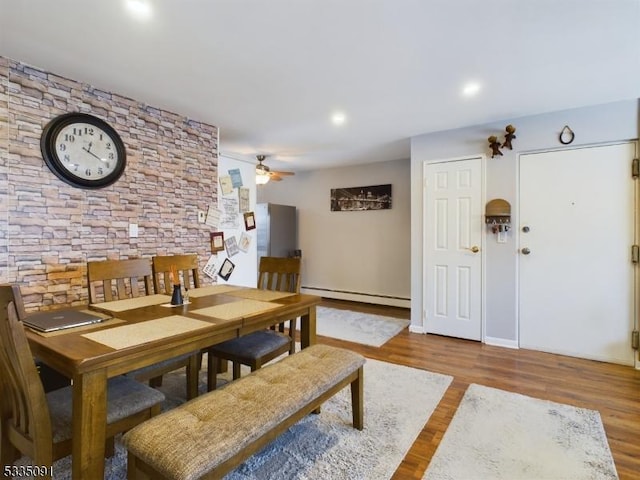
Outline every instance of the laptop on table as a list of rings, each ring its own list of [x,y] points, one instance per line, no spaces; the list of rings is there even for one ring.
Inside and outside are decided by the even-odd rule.
[[[23,319],[23,323],[27,326],[35,330],[42,332],[49,332],[81,326],[99,323],[110,317],[100,316],[80,310],[54,310],[52,311],[41,312],[30,315]]]

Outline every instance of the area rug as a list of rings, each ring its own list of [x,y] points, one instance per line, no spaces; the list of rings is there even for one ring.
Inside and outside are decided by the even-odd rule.
[[[324,404],[319,415],[310,415],[296,424],[257,454],[226,476],[226,480],[360,479],[364,480],[387,479],[391,477],[431,415],[451,382],[453,377],[368,359],[364,368],[364,409],[365,427],[362,432],[352,428],[350,389],[346,388]],[[167,406],[174,406],[184,401],[185,375],[182,371],[165,375],[161,389],[167,397]],[[107,480],[126,479],[126,451],[117,439],[115,457],[106,461]],[[68,457],[54,464],[54,479],[69,479],[70,462]],[[200,391],[206,390],[206,372],[200,372]]]
[[[316,316],[316,329],[318,335],[334,338],[377,347],[381,346],[409,325],[410,321],[391,317],[326,307],[317,307]]]
[[[497,389],[472,384],[466,392],[422,480],[484,479],[501,480],[545,480],[578,479],[601,480],[618,478],[599,412],[538,399]]]

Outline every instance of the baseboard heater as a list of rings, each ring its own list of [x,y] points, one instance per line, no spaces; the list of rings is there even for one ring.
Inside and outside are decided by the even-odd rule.
[[[382,295],[331,289],[321,288],[316,287],[302,286],[300,291],[303,293],[321,296],[327,298],[353,301],[399,307],[406,308],[410,308],[410,298]]]

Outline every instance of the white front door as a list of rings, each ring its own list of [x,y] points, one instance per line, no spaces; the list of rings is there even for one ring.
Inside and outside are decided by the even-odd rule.
[[[520,155],[519,252],[519,315],[520,347],[610,362],[632,365],[634,360],[631,345],[631,332],[634,328],[635,304],[634,267],[631,261],[631,249],[635,236],[635,182],[631,176],[631,162],[635,154],[635,143],[622,144],[524,155]]]
[[[426,332],[474,340],[481,340],[482,329],[481,314],[482,280],[481,267],[481,236],[483,224],[481,158],[425,164],[425,194],[424,217],[425,265],[424,278],[426,303],[424,315]]]

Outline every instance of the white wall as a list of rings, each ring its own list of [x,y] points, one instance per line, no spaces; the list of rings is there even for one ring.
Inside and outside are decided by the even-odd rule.
[[[411,305],[412,326],[416,331],[422,327],[423,297],[423,165],[425,161],[430,161],[483,154],[487,155],[486,166],[486,199],[503,198],[512,204],[512,228],[506,244],[499,244],[489,235],[485,247],[485,289],[486,293],[485,314],[485,337],[491,343],[517,345],[517,263],[519,255],[517,250],[518,208],[518,157],[520,153],[531,152],[634,139],[638,139],[639,119],[638,99],[634,100],[502,121],[488,124],[412,137],[411,156]],[[512,124],[517,128],[513,151],[503,150],[503,157],[490,158],[487,137],[497,135],[501,141],[504,137],[504,129],[507,124]],[[575,140],[570,146],[564,147],[558,140],[559,133],[566,124],[575,132]],[[580,181],[580,172],[576,172],[576,181]]]
[[[247,252],[239,252],[229,259],[235,264],[234,270],[227,283],[220,277],[216,275],[216,282],[244,286],[255,287],[257,283],[257,254],[256,229],[245,232],[251,237],[251,244]],[[255,166],[253,162],[242,161],[222,155],[218,157],[218,176],[228,175],[230,169],[240,169],[244,187],[250,189],[250,203],[252,211],[255,209],[256,201]],[[243,216],[241,212],[238,217],[238,228],[232,229],[221,229],[225,235],[225,239],[235,235],[239,241],[241,233],[245,231]],[[226,251],[222,251],[216,254],[216,271],[218,271],[227,255]],[[220,188],[218,185],[218,205],[220,205],[220,200],[223,196]],[[239,190],[235,188],[228,196],[237,196]]]
[[[266,202],[296,206],[298,210],[298,245],[302,252],[303,265],[302,290],[331,298],[342,298],[382,304],[409,306],[410,284],[410,160],[400,160],[387,162],[298,173],[293,177],[286,177],[282,182],[271,182],[258,188],[257,198],[259,203]],[[330,212],[330,192],[332,188],[354,187],[380,184],[392,184],[392,208],[388,210],[372,211]]]

